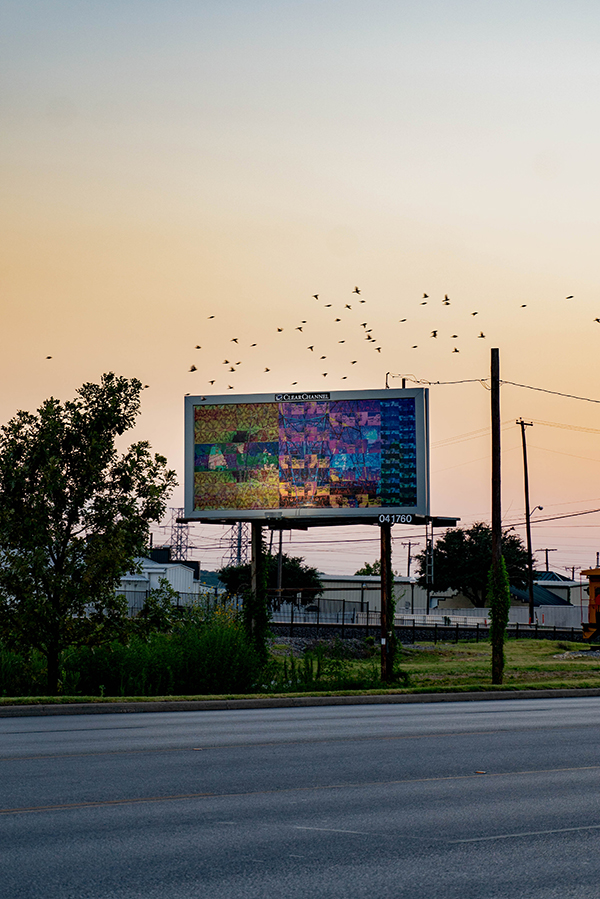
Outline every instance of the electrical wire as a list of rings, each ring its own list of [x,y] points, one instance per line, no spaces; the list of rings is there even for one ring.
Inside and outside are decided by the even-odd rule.
[[[505,384],[531,390],[578,400],[585,401],[597,404],[600,404],[600,400],[568,394],[544,388],[535,387],[501,379],[501,384]]]
[[[596,434],[600,434],[600,429],[586,427],[560,423],[531,419],[532,424],[540,425],[563,429],[566,429],[583,432]]]

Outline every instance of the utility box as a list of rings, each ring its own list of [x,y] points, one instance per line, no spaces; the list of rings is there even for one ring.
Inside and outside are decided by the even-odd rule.
[[[581,573],[589,578],[589,591],[588,622],[582,623],[583,633],[583,639],[588,642],[596,643],[600,642],[600,568],[596,568],[583,571]]]

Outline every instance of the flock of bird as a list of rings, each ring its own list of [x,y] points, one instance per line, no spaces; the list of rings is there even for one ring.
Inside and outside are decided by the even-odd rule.
[[[339,316],[357,311],[356,307],[368,303],[362,296],[361,290],[357,285],[351,293],[356,297],[352,302],[345,303],[337,313],[333,313],[333,325],[350,322]],[[373,334],[373,329],[368,321],[358,323],[363,339],[376,352],[381,354],[382,346]],[[233,361],[236,354],[231,354],[233,359],[225,358],[222,364],[227,367],[226,371],[227,375],[237,372],[239,367],[243,364],[242,360]],[[321,303],[320,294],[316,293],[311,296],[324,310],[333,309],[333,303]],[[290,330],[303,334],[309,320],[302,320]],[[427,293],[423,293],[419,303],[422,307],[437,301],[431,299]],[[430,330],[429,339],[438,339],[442,334],[442,328]],[[440,304],[445,307],[453,305],[449,295],[445,294]],[[236,350],[240,343],[240,338],[235,336],[230,338],[229,343],[235,345],[231,348]],[[314,343],[306,346],[306,351],[314,354],[319,352]],[[208,384],[212,387],[222,379],[215,377],[208,380]],[[459,340],[459,334],[444,334],[453,341]],[[460,349],[455,344],[450,351],[453,355],[460,353]],[[187,371],[191,373],[198,371],[197,364],[192,364]],[[475,339],[485,339],[486,335],[482,329],[478,334]],[[340,345],[347,344],[347,335],[336,342]],[[276,327],[275,334],[282,334],[286,329],[282,327]],[[325,362],[328,358],[327,354],[320,354],[319,361]],[[401,325],[409,322],[409,318],[402,318],[398,320]],[[348,362],[352,366],[359,363],[359,359],[353,359]],[[321,371],[322,378],[327,378],[330,371]],[[474,318],[479,315],[479,311],[473,311],[469,314]],[[258,343],[252,343],[247,346],[251,349],[258,347]],[[227,384],[227,390],[234,390],[233,384]],[[265,366],[264,373],[269,373],[272,368]],[[216,315],[209,315],[208,320],[216,320]],[[419,349],[419,344],[413,344],[410,349]],[[202,345],[196,345],[194,350],[202,350]],[[343,375],[340,380],[347,380],[349,375]],[[527,304],[520,304],[521,309],[527,308]],[[575,297],[571,295],[564,299],[570,300]],[[294,381],[290,386],[297,386],[298,382]],[[600,317],[593,320],[600,324]]]
[[[338,304],[337,311],[328,313],[335,308],[333,303],[322,303],[319,292],[310,296],[321,308],[327,317],[331,316],[333,325],[349,326],[355,328],[354,333],[346,333],[337,341],[337,345],[343,345],[354,342],[357,328],[362,330],[358,332],[367,345],[381,355],[382,345],[373,333],[373,328],[368,320],[357,323],[355,316],[358,311],[362,312],[362,305],[367,305],[360,288],[356,285],[351,292],[350,303]],[[331,343],[327,352],[317,349],[317,342],[306,345],[305,349],[321,362],[325,363],[322,367],[327,368],[328,353],[332,352]],[[459,335],[438,327],[429,332],[428,339],[449,339],[453,341],[459,341]],[[239,354],[231,352],[232,359],[224,358],[222,365],[227,366],[225,373],[227,377],[237,372],[243,361],[234,357]],[[282,334],[289,329],[304,336],[306,325],[310,334],[309,320],[301,320],[300,323],[290,328],[276,327],[275,334]],[[432,299],[426,292],[419,301],[420,307],[440,302]],[[214,376],[206,382],[212,387],[232,378]],[[229,339],[232,351],[241,348],[240,337],[234,336]],[[444,308],[453,305],[449,295],[445,294],[440,303]],[[349,367],[359,364],[360,358],[346,360]],[[417,319],[404,317],[397,321],[402,325]],[[199,370],[198,365],[192,364],[187,371],[193,373]],[[481,329],[475,339],[486,339],[486,334]],[[452,345],[451,354],[459,354],[460,350],[458,346]],[[248,344],[248,349],[255,349],[260,345],[256,342]],[[329,370],[319,372],[323,378],[327,378],[330,374]],[[474,318],[479,315],[479,310],[470,312],[470,316]],[[234,385],[227,383],[227,390],[235,390]],[[419,344],[414,344],[409,347],[413,350],[419,349]],[[266,365],[263,373],[269,373],[272,369]],[[215,314],[208,316],[209,321],[217,319]],[[196,344],[195,351],[201,351],[203,346]],[[348,379],[348,373],[340,377],[342,381]],[[568,295],[565,300],[574,300],[574,295]],[[596,317],[593,321],[600,324],[600,317]],[[293,381],[290,386],[297,386],[299,382]],[[520,304],[521,309],[527,308],[527,304]],[[45,360],[52,360],[52,356],[48,355]]]

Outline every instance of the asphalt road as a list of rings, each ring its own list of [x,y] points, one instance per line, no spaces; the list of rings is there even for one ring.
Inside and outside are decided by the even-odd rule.
[[[252,899],[259,896],[280,899],[360,899],[535,897],[600,897],[600,698],[425,704],[0,719],[0,896],[7,899]]]

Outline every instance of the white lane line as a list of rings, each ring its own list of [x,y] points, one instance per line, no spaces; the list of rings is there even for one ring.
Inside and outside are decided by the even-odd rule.
[[[496,835],[447,841],[454,844],[459,843],[470,843],[497,840],[516,838],[539,835],[548,835],[572,832],[579,832],[589,830],[595,830],[600,829],[600,825],[587,825],[583,826],[558,829],[534,831]]]
[[[331,828],[317,827],[302,826],[296,825],[291,825],[296,829],[300,829],[314,831],[322,831],[338,833],[342,833],[362,835],[370,835],[366,832],[360,832],[349,830],[335,829]]]

